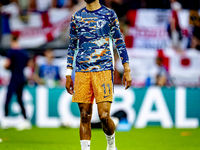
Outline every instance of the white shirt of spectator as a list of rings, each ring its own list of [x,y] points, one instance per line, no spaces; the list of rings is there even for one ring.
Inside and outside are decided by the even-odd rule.
[[[36,8],[37,10],[42,12],[48,10],[52,5],[52,0],[36,0]]]
[[[172,2],[171,5],[171,9],[177,11],[181,9],[182,7],[182,6],[179,2],[175,1],[177,2]]]

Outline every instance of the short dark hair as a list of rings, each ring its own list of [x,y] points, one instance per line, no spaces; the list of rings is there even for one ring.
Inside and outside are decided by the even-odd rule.
[[[157,57],[156,60],[158,60],[162,62],[164,60],[160,57]]]
[[[12,41],[17,41],[18,40],[18,36],[14,35],[12,35]]]

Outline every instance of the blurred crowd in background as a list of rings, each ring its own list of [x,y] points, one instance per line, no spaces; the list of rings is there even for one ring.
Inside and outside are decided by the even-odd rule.
[[[132,63],[132,68],[133,86],[137,86],[142,87],[154,85],[165,86],[174,86],[181,85],[195,87],[200,86],[199,62],[200,38],[200,15],[199,17],[200,0],[140,0],[100,0],[100,3],[110,8],[114,9],[118,16],[120,23],[121,31],[125,40]],[[72,14],[85,6],[84,0],[1,0],[0,4],[1,10],[1,17],[0,21],[1,28],[0,41],[0,86],[9,84],[10,75],[9,71],[5,71],[3,67],[13,37],[19,38],[19,44],[21,48],[26,50],[29,56],[29,60],[24,72],[29,86],[41,85],[45,85],[49,87],[63,87],[65,84],[65,75],[67,50],[69,43],[69,23]],[[155,46],[141,46],[141,42],[137,39],[138,35],[149,34],[154,34],[147,31],[148,27],[144,31],[140,28],[140,20],[143,19],[148,22],[148,16],[155,12],[157,16],[157,23],[155,26],[165,23],[159,30],[162,33],[154,33],[163,35],[164,46],[159,43]],[[115,84],[122,84],[122,79],[123,71],[120,66],[117,51],[114,52],[115,60]],[[173,64],[178,58],[186,72],[192,72],[187,76],[179,77],[173,70],[177,71]],[[135,19],[140,15],[147,14],[146,18]],[[180,16],[178,12],[182,10],[187,10],[187,16],[185,11]],[[182,22],[188,22],[187,30],[186,28]],[[144,38],[140,40],[148,42],[148,39]],[[163,32],[162,27],[165,27],[166,32]],[[170,40],[170,45],[165,41]],[[138,71],[139,67],[143,72]],[[173,75],[178,79],[174,80]],[[186,52],[191,48],[191,52]],[[179,81],[180,78],[185,80]],[[144,59],[147,64],[144,64]],[[151,22],[149,24],[151,29]],[[168,52],[174,52],[169,54]],[[166,22],[163,21],[165,18]]]
[[[84,0],[1,0],[1,6],[3,6],[7,5],[11,3],[17,3],[18,6],[21,11],[38,11],[43,12],[53,7],[60,8],[72,8],[75,6],[81,5],[85,5]],[[108,7],[113,9],[117,12],[123,14],[125,14],[128,10],[132,9],[149,8],[155,8],[166,9],[170,9],[171,5],[175,0],[100,0],[100,3]],[[194,0],[190,1],[186,0],[176,0],[181,4],[183,9],[193,9],[198,10],[200,6],[199,1],[200,0]],[[120,18],[122,16],[118,14]],[[121,9],[124,8],[126,9]]]

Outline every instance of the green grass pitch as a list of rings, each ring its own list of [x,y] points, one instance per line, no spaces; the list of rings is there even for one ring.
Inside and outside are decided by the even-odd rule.
[[[116,132],[116,145],[119,150],[200,150],[200,128],[194,129],[163,129],[160,127],[149,127],[142,129],[137,129],[133,128],[130,132]],[[0,138],[4,141],[0,143],[0,150],[80,150],[79,129],[63,128],[39,128],[33,127],[33,130],[17,131],[14,129],[0,130]],[[106,141],[104,133],[101,129],[92,129],[91,150],[106,150]]]

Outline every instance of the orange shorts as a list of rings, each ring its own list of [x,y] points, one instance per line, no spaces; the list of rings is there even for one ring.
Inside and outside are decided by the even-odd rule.
[[[96,103],[107,101],[112,102],[113,100],[113,71],[109,70],[105,70],[107,71],[93,72],[76,72],[75,76],[74,91],[72,102],[83,103],[92,103],[92,105],[95,97]]]

